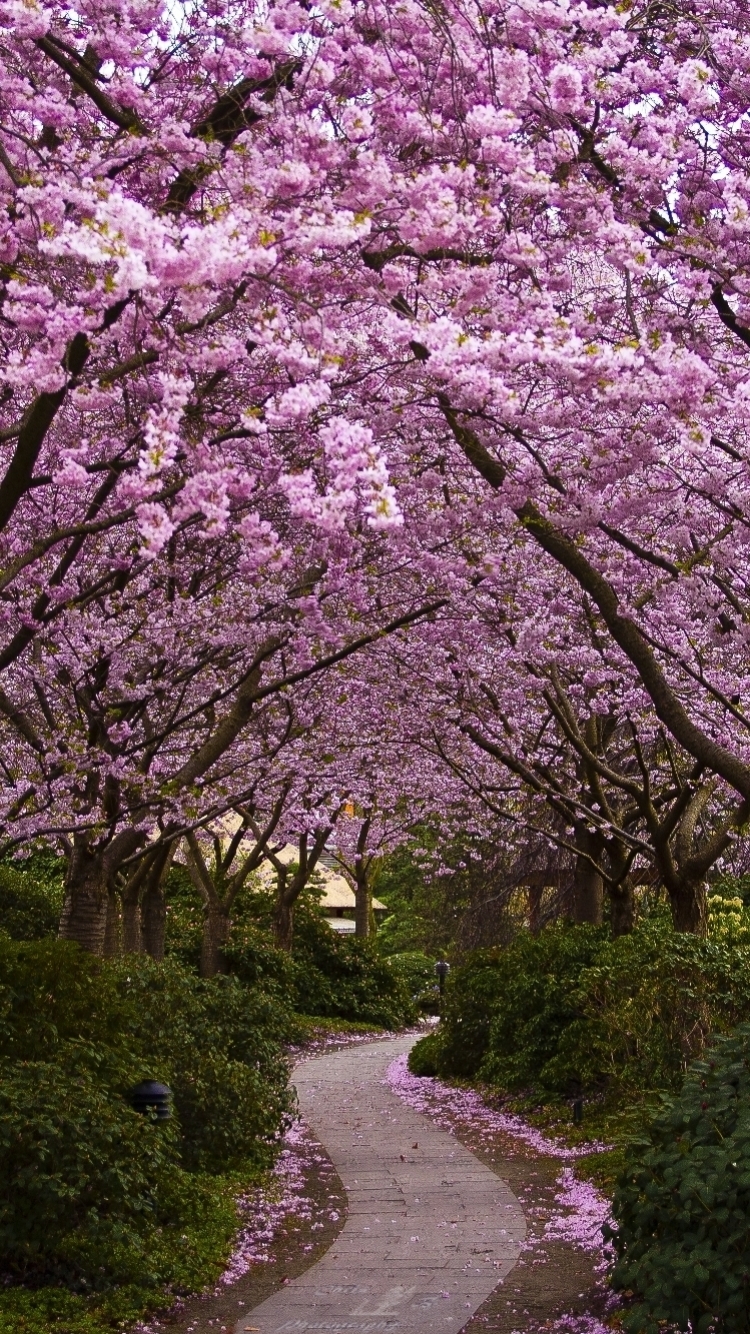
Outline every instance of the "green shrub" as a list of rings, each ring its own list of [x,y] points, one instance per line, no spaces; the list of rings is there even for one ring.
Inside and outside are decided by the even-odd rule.
[[[130,1042],[161,1070],[171,1087],[182,1129],[181,1152],[185,1165],[191,1170],[224,1173],[243,1166],[266,1167],[272,1160],[275,1140],[289,1107],[288,1068],[283,1049],[293,1032],[289,1012],[279,999],[247,987],[236,977],[222,976],[209,980],[200,979],[171,960],[158,965],[146,957],[127,960],[111,967],[121,998],[128,1002],[138,1021]]]
[[[225,1186],[215,1190],[202,1174],[238,1171],[254,1176],[269,1164],[289,1106],[288,1070],[283,1047],[294,1030],[282,1000],[229,976],[205,982],[172,960],[161,966],[144,957],[107,964],[62,941],[18,942],[0,937],[0,1195],[8,1201],[0,1215],[0,1254],[15,1274],[60,1275],[81,1285],[109,1287],[114,1283],[182,1283],[180,1276],[207,1272],[231,1235],[234,1213]],[[134,1084],[147,1076],[161,1079],[174,1089],[175,1116],[169,1124],[153,1124],[131,1111],[126,1097]],[[214,1237],[207,1256],[201,1251],[201,1210]]]
[[[470,1078],[477,1074],[488,1049],[492,1016],[506,986],[505,965],[506,954],[499,949],[476,951],[460,966],[454,968],[447,981],[442,1007],[442,1022],[435,1052],[441,1074]]]
[[[257,892],[247,896],[245,912],[234,926],[225,955],[228,967],[243,980],[260,976],[268,979],[267,985],[284,991],[295,1010],[303,1014],[334,1018],[391,1028],[399,1027],[413,1019],[415,1010],[407,985],[388,960],[381,958],[374,942],[336,933],[326,921],[312,894],[303,895],[295,907],[293,952],[289,955],[268,943],[273,906],[272,895]]]
[[[22,859],[9,859],[0,863],[0,930],[5,931],[12,939],[31,941],[56,936],[64,899],[64,861],[47,850],[39,849]]]
[[[634,1290],[637,1300],[623,1322],[635,1334],[656,1334],[662,1324],[700,1334],[716,1329],[731,1334],[747,1331],[750,1296],[750,1025],[741,1025],[732,1037],[718,1039],[703,1061],[693,1064],[680,1095],[655,1117],[646,1136],[631,1144],[613,1205],[617,1229],[613,1239],[618,1259],[613,1279],[618,1287]]]
[[[424,1013],[438,1013],[440,1003],[436,976],[434,970],[434,961],[418,951],[387,955],[387,961],[397,976],[401,979],[418,1010]]]
[[[122,1049],[135,1042],[143,1016],[119,994],[115,972],[71,942],[52,940],[24,943],[14,941],[0,935],[0,1056],[30,1060],[50,1060],[62,1042],[77,1040]]]
[[[408,1058],[408,1068],[412,1074],[422,1077],[433,1077],[437,1075],[440,1061],[440,1038],[438,1034],[429,1034],[416,1042],[410,1051]]]
[[[594,928],[556,924],[535,937],[521,932],[507,948],[477,951],[452,972],[446,985],[439,1045],[435,1047],[440,1073],[471,1078],[477,1075],[511,1089],[544,1083],[546,1066],[557,1055],[560,1039],[577,1016],[574,994],[583,968],[595,957],[604,939],[603,932]]]
[[[674,932],[666,914],[657,910],[631,934],[612,940],[605,929],[557,923],[535,937],[521,932],[506,949],[477,952],[454,970],[448,982],[436,1059],[440,1073],[480,1078],[509,1091],[534,1090],[538,1095],[554,1097],[580,1090],[604,1095],[609,1101],[640,1100],[647,1091],[677,1089],[692,1059],[699,1055],[710,1032],[727,1032],[750,1016],[750,916],[737,900],[713,899],[711,910],[711,934],[705,939]]]
[[[163,1215],[164,1196],[177,1165],[177,1128],[135,1114],[123,1097],[141,1071],[121,1065],[108,1069],[104,1050],[72,1045],[60,1049],[57,1062],[4,1062],[0,1070],[0,1250],[5,1264],[21,1275],[42,1271],[75,1282],[104,1268],[108,1278],[123,1282],[150,1276],[146,1237]]]

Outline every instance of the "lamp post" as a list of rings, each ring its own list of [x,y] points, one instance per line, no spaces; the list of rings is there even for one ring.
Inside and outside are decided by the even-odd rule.
[[[148,1080],[141,1083],[131,1090],[130,1099],[132,1107],[139,1113],[145,1115],[151,1115],[153,1119],[161,1121],[169,1119],[171,1115],[171,1091],[168,1086],[152,1080]]]
[[[440,996],[442,997],[444,993],[445,981],[447,976],[450,971],[450,964],[443,960],[434,963],[434,971],[438,978]]]

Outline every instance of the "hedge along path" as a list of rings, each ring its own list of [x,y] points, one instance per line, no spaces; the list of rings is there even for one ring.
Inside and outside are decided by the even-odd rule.
[[[457,1334],[517,1262],[527,1230],[522,1206],[507,1184],[448,1133],[432,1125],[428,1117],[410,1109],[384,1084],[386,1070],[394,1058],[408,1051],[417,1038],[404,1036],[316,1057],[297,1066],[294,1077],[301,1112],[334,1163],[348,1195],[348,1217],[342,1232],[321,1261],[248,1313],[235,1326],[236,1334],[259,1330],[259,1334],[377,1334]]]

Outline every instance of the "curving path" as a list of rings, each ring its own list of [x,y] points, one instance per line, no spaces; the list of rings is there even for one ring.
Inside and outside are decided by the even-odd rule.
[[[450,1135],[407,1107],[383,1082],[389,1064],[417,1039],[400,1037],[320,1056],[299,1064],[294,1075],[301,1111],[334,1163],[348,1194],[348,1217],[341,1234],[318,1263],[247,1314],[236,1325],[236,1334],[259,1330],[259,1334],[378,1334],[456,1334],[515,1264],[527,1229],[520,1203],[503,1181]]]

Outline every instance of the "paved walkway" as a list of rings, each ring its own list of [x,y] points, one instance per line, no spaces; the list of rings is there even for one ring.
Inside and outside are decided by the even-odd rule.
[[[402,1036],[310,1059],[296,1068],[295,1079],[301,1111],[330,1156],[346,1188],[349,1205],[347,1221],[336,1242],[316,1265],[244,1316],[236,1326],[236,1334],[259,1330],[260,1334],[378,1334],[456,1334],[516,1262],[526,1230],[522,1207],[505,1183],[450,1135],[407,1107],[383,1082],[388,1064],[416,1040]]]

